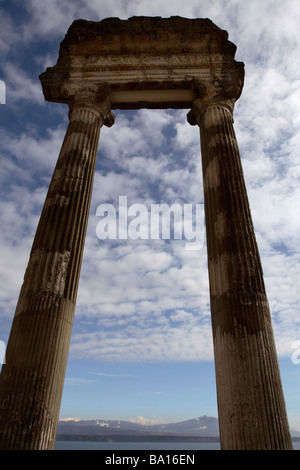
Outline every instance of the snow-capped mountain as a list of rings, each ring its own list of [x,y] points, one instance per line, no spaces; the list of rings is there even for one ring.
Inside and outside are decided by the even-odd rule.
[[[174,423],[153,425],[147,426],[132,422],[125,421],[96,419],[90,420],[60,420],[58,426],[57,435],[133,435],[165,435],[188,436],[219,436],[218,422],[217,418],[206,416],[202,416],[190,420]]]
[[[148,426],[147,429],[151,432],[159,432],[177,434],[183,435],[208,436],[219,436],[218,420],[215,418],[204,415],[204,416],[199,417],[185,421],[174,423],[165,424]]]

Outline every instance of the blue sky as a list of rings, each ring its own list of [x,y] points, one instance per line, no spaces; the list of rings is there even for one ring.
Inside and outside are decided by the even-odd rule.
[[[290,424],[294,428],[300,430],[300,365],[296,362],[300,339],[299,283],[300,279],[300,156],[300,78],[299,74],[300,40],[300,3],[296,0],[188,0],[184,1],[146,0],[121,1],[11,0],[0,1],[1,15],[0,50],[1,60],[0,78],[6,84],[6,103],[0,107],[0,191],[0,340],[7,341],[34,234],[49,183],[68,122],[66,105],[44,102],[38,75],[57,62],[59,45],[72,21],[79,18],[96,21],[113,16],[125,19],[135,15],[209,18],[221,28],[229,31],[229,39],[237,45],[236,59],[244,62],[246,74],[244,89],[235,109],[235,126],[266,283]],[[133,112],[117,111],[114,127],[101,130],[91,209],[61,411],[61,417],[124,419],[145,423],[178,421],[206,414],[217,416],[206,254],[205,249],[187,251],[183,240],[99,240],[96,234],[98,206],[105,203],[117,205],[119,196],[127,196],[129,204],[199,204],[203,203],[199,131],[186,123],[187,110],[141,110]]]

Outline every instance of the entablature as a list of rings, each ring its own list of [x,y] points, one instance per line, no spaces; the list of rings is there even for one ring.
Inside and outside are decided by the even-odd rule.
[[[242,89],[244,74],[244,63],[234,61],[236,46],[228,40],[227,32],[219,28],[207,19],[190,19],[178,17],[163,18],[157,17],[133,17],[126,20],[115,18],[108,18],[98,22],[79,20],[73,22],[60,46],[59,58],[56,65],[47,69],[40,77],[43,87],[45,99],[49,101],[68,103],[71,98],[66,91],[74,85],[82,83],[100,86],[104,83],[110,84],[111,109],[164,108],[190,108],[194,98],[193,80],[206,84],[203,88],[212,89],[207,83],[221,84],[222,94],[227,87],[236,89],[234,98],[238,99]],[[219,84],[214,92],[218,93]]]

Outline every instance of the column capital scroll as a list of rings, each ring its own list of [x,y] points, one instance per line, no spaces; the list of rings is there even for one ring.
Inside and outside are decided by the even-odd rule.
[[[230,100],[223,97],[215,97],[214,99],[203,101],[199,99],[193,100],[192,108],[187,115],[187,120],[189,124],[193,126],[200,125],[200,121],[203,114],[210,108],[223,108],[227,109],[232,117],[234,107],[234,103]]]
[[[104,125],[111,127],[114,123],[115,115],[111,112],[110,93],[110,86],[107,82],[99,85],[80,83],[67,83],[65,82],[62,87],[62,94],[65,98],[70,108],[69,116],[71,116],[74,110],[80,108],[86,108],[90,110],[94,110],[100,117]]]
[[[199,125],[202,114],[210,107],[219,107],[226,108],[232,115],[235,103],[240,96],[243,87],[244,71],[242,63],[237,63],[238,66],[221,78],[216,75],[212,75],[210,79],[205,81],[193,78],[192,82],[193,96],[193,100],[191,109],[187,116],[188,123],[192,125]]]

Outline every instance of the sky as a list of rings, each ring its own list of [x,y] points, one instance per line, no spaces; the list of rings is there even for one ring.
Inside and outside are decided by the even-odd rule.
[[[117,118],[113,127],[101,129],[92,200],[60,417],[84,419],[93,418],[129,420],[145,424],[181,421],[203,415],[217,416],[217,404],[210,313],[206,250],[202,212],[203,198],[199,128],[188,125],[186,118],[187,110],[141,110],[135,111],[113,111]],[[99,21],[107,17],[156,16],[166,17],[209,18],[219,27],[228,31],[230,41],[237,45],[236,60],[245,62],[245,82],[243,92],[235,107],[234,122],[271,311],[275,338],[290,426],[300,431],[300,164],[299,148],[300,144],[300,4],[298,0],[156,0],[72,0],[0,0],[0,81],[0,192],[0,342],[6,344],[37,224],[68,122],[67,105],[45,102],[38,76],[47,68],[56,64],[60,43],[74,19]],[[103,238],[102,214],[105,207],[118,208],[125,196],[131,217],[139,203],[149,213],[152,204],[188,206],[200,214],[196,222],[201,237],[198,249],[187,249],[186,240],[178,238]]]

